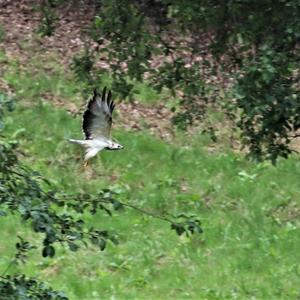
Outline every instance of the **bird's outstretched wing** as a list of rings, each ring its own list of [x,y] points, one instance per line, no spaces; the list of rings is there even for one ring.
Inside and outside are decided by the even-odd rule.
[[[110,133],[112,122],[112,115],[115,105],[111,98],[111,91],[106,92],[106,86],[103,90],[101,96],[95,88],[93,97],[89,101],[86,109],[83,115],[82,129],[84,133],[86,140],[95,139],[102,139],[103,137],[108,138],[110,137]]]

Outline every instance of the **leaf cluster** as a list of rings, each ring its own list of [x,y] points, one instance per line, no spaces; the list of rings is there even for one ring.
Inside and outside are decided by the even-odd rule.
[[[201,226],[201,222],[198,218],[197,216],[190,216],[183,213],[179,214],[176,218],[176,222],[171,223],[171,229],[173,230],[180,236],[185,233],[187,237],[196,233],[203,233],[203,230]]]
[[[79,248],[79,243],[87,245],[91,238],[99,235],[103,239],[110,239],[110,234],[104,235],[98,230],[87,229],[82,216],[87,211],[94,215],[99,210],[105,210],[105,212],[111,214],[110,209],[106,207],[110,204],[107,199],[102,197],[101,193],[95,196],[85,194],[67,195],[54,190],[47,179],[43,178],[40,174],[19,163],[16,151],[16,142],[0,142],[0,149],[1,160],[0,165],[0,197],[1,215],[3,216],[9,213],[18,213],[23,221],[30,222],[31,226],[34,231],[43,235],[43,246],[42,255],[52,257],[56,254],[54,246],[57,243],[69,245],[70,250],[75,251]],[[63,206],[65,210],[58,209]]]
[[[42,37],[48,36],[52,36],[54,33],[56,28],[55,24],[58,19],[54,9],[55,8],[64,2],[63,0],[43,0],[38,6],[38,10],[41,16],[40,19],[40,23],[38,28],[37,31]]]
[[[27,277],[21,273],[16,275],[9,275],[0,277],[0,299],[3,300],[27,299],[38,300],[67,300],[68,298],[62,292],[56,291],[35,279]]]

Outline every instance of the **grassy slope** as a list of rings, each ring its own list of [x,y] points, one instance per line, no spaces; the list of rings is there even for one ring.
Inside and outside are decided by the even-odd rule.
[[[98,253],[94,248],[84,249],[74,254],[62,248],[54,259],[42,259],[38,251],[33,253],[29,263],[25,268],[28,275],[40,276],[56,288],[64,291],[73,299],[154,299],[243,299],[247,298],[268,299],[282,298],[291,299],[299,297],[300,253],[299,223],[293,217],[299,210],[300,161],[296,156],[282,162],[276,167],[266,164],[256,164],[248,162],[239,155],[226,150],[209,154],[205,149],[209,142],[205,137],[195,136],[191,139],[180,134],[172,144],[167,144],[149,135],[146,131],[141,133],[114,132],[116,138],[126,147],[122,152],[104,152],[93,161],[93,172],[84,172],[80,169],[82,150],[64,140],[70,137],[79,137],[80,120],[73,118],[64,111],[35,101],[31,107],[19,105],[19,109],[5,119],[8,133],[19,139],[26,154],[23,159],[65,191],[81,190],[91,193],[108,186],[120,191],[122,200],[158,213],[194,212],[201,218],[204,231],[203,235],[190,238],[176,236],[165,223],[127,210],[117,213],[112,218],[102,214],[86,218],[96,226],[109,229],[118,233],[120,242],[118,246],[110,245],[105,252]],[[31,100],[47,88],[53,93],[62,93],[67,100],[73,93],[74,87],[55,77],[50,88],[46,80],[35,88],[20,79],[23,74],[6,73],[6,80],[19,91],[18,95]],[[33,242],[36,238],[24,224],[20,224],[17,217],[1,218],[0,270],[4,270],[12,254],[15,234],[26,234]]]

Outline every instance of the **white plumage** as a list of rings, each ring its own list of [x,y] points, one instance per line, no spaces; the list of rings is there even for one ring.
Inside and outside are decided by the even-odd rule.
[[[101,95],[95,89],[93,97],[89,100],[85,111],[83,115],[82,129],[85,136],[85,140],[79,140],[69,139],[70,142],[78,144],[85,148],[85,155],[84,159],[85,163],[91,158],[95,156],[98,152],[104,149],[111,150],[118,150],[123,148],[123,146],[117,143],[113,142],[110,137],[110,133],[112,124],[112,115],[115,105],[111,98],[111,90],[106,94],[106,88],[104,88]]]

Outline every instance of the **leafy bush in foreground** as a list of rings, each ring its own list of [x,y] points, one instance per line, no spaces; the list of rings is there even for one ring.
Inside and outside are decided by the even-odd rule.
[[[108,241],[116,243],[116,238],[112,233],[102,228],[89,227],[84,220],[84,214],[94,215],[100,210],[112,216],[112,211],[127,207],[133,209],[143,214],[158,218],[171,224],[171,229],[175,230],[178,235],[200,233],[202,232],[200,221],[195,217],[182,214],[176,217],[159,216],[129,204],[117,200],[118,195],[109,189],[104,189],[93,195],[85,193],[67,194],[55,189],[48,180],[19,161],[20,152],[16,141],[10,141],[2,136],[0,143],[0,217],[5,217],[16,213],[23,222],[28,222],[34,232],[42,235],[42,246],[41,253],[43,257],[55,257],[57,243],[68,247],[70,251],[76,252],[82,245],[86,246],[90,243],[103,252]],[[29,251],[35,247],[19,236],[19,241],[16,245],[16,254],[0,277],[0,299],[21,299],[26,296],[32,299],[67,299],[63,294],[48,288],[37,280],[32,278],[28,278],[23,274],[6,275],[13,263],[25,263]],[[4,107],[11,105],[10,100],[3,96],[0,108],[0,116],[3,116]]]

